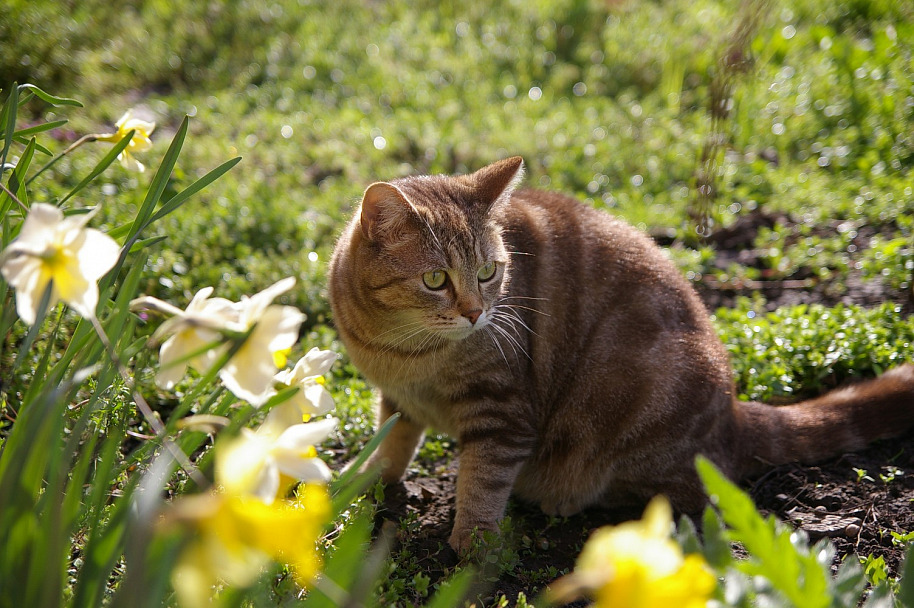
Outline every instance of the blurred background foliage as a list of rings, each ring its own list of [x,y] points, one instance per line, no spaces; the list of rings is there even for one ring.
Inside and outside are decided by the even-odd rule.
[[[229,157],[243,155],[243,162],[191,204],[162,222],[169,244],[150,259],[144,291],[182,305],[203,284],[231,298],[291,274],[300,278],[300,288],[286,300],[308,312],[310,328],[328,320],[324,278],[334,240],[369,182],[419,172],[464,172],[508,155],[523,154],[528,166],[527,185],[567,191],[674,242],[671,254],[693,280],[815,275],[840,285],[857,270],[901,293],[910,288],[914,141],[914,5],[900,0],[730,2],[726,1],[470,0],[461,3],[292,0],[219,2],[11,0],[0,5],[0,82],[29,81],[61,95],[79,97],[94,113],[71,113],[34,104],[35,119],[73,118],[57,135],[61,149],[85,132],[103,132],[129,106],[159,123],[149,161],[153,166],[185,113],[193,116],[190,138],[169,187],[176,191]],[[714,227],[728,226],[749,211],[789,212],[794,221],[763,230],[749,246],[763,252],[760,264],[725,267],[697,237],[688,212],[694,209],[696,174],[709,140],[721,145],[712,165],[716,189],[708,211]],[[125,206],[150,176],[118,170],[82,194],[85,204],[117,198],[118,204],[103,205],[102,219],[112,228],[129,220],[139,202]],[[88,172],[104,150],[64,158],[40,195],[52,201]],[[759,27],[733,62],[739,73],[726,74],[728,46],[740,20],[754,13]],[[715,120],[709,105],[721,78],[730,78],[724,121]],[[858,231],[865,224],[876,247],[859,247]]]

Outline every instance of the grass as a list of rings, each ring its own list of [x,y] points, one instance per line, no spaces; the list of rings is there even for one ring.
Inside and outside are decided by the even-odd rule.
[[[183,307],[199,287],[213,284],[220,295],[236,299],[292,274],[300,279],[296,291],[282,298],[307,313],[305,340],[311,345],[343,351],[333,332],[326,295],[326,267],[336,237],[369,182],[413,173],[468,171],[510,154],[523,154],[528,168],[527,185],[566,191],[656,234],[676,239],[669,253],[694,282],[813,278],[840,295],[852,276],[882,283],[890,304],[871,310],[850,307],[767,310],[758,297],[716,314],[717,327],[732,351],[741,393],[750,398],[792,397],[817,391],[838,379],[875,373],[909,357],[913,328],[896,307],[910,295],[914,252],[914,9],[902,1],[851,2],[827,7],[814,0],[767,4],[757,33],[743,50],[750,69],[734,76],[732,106],[726,119],[715,124],[707,107],[730,35],[742,14],[738,4],[712,0],[620,3],[579,0],[488,3],[472,0],[460,4],[285,0],[235,3],[83,2],[66,5],[46,0],[0,6],[0,39],[8,41],[0,63],[0,84],[29,81],[57,94],[81,99],[92,112],[29,103],[20,110],[33,121],[69,119],[44,143],[57,153],[82,134],[105,132],[127,107],[138,107],[159,124],[146,165],[157,166],[185,114],[193,117],[184,151],[166,187],[165,200],[229,158],[243,156],[240,165],[154,227],[166,244],[153,246],[140,276],[140,291]],[[762,252],[756,264],[720,263],[692,226],[698,168],[708,140],[723,138],[713,164],[716,193],[708,208],[713,227],[728,227],[754,209],[791,218],[759,233],[750,248]],[[344,357],[329,380],[342,421],[336,465],[355,454],[371,433],[371,391]],[[97,225],[109,230],[133,221],[151,177],[114,167],[78,195],[79,205],[102,204]],[[58,200],[88,174],[107,150],[97,144],[56,164],[32,194],[33,200]],[[411,556],[398,556],[384,598],[397,601],[397,584],[422,589],[422,572],[409,569]],[[431,470],[454,445],[433,436],[421,451],[418,467]],[[154,406],[165,412],[174,404],[153,388],[144,374]],[[21,339],[24,329],[15,327],[9,343]]]

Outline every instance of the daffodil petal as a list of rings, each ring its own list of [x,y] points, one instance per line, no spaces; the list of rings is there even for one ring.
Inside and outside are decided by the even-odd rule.
[[[76,255],[78,262],[80,274],[90,281],[96,281],[105,275],[117,262],[120,252],[120,246],[109,236],[97,230],[91,229],[83,230],[84,240]]]
[[[333,410],[335,406],[332,396],[322,385],[316,384],[304,388],[300,393],[303,397],[303,413],[310,414],[316,416],[325,414]]]
[[[21,244],[31,244],[40,245],[39,251],[43,251],[51,239],[49,235],[53,235],[64,218],[63,212],[57,207],[44,203],[33,203],[30,208],[16,241]]]
[[[259,348],[249,339],[220,371],[219,375],[226,387],[236,396],[247,401],[253,405],[259,406],[266,402],[272,392],[272,382],[276,369],[272,359],[272,355],[267,349]]]
[[[155,380],[156,384],[163,389],[170,390],[183,379],[187,369],[187,362],[177,363],[174,362],[193,351],[188,344],[178,339],[177,336],[173,336],[163,343],[160,349],[159,358],[160,364]]]
[[[275,457],[279,470],[289,476],[301,481],[310,482],[316,481],[325,483],[329,481],[332,474],[330,469],[323,461],[318,458],[303,458],[296,452],[289,452],[282,450],[275,451]]]
[[[274,440],[280,436],[285,430],[292,426],[303,423],[303,416],[299,407],[293,402],[289,401],[278,405],[271,409],[256,432],[260,435],[270,437]]]
[[[37,319],[38,307],[50,281],[50,276],[44,271],[42,262],[35,258],[23,256],[17,262],[21,260],[21,264],[16,265],[17,274],[14,280],[10,280],[10,284],[16,289],[16,309],[20,319],[28,325],[33,325]],[[53,285],[48,307],[53,307],[59,300],[59,295],[55,285]],[[4,268],[10,266],[13,261],[9,261]]]
[[[303,424],[293,425],[281,434],[277,440],[277,447],[293,450],[302,450],[310,446],[316,445],[320,443],[329,436],[331,432],[338,427],[339,420],[331,417]]]

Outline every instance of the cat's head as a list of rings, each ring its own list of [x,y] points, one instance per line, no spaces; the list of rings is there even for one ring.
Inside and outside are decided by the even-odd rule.
[[[501,205],[506,203],[523,174],[523,163],[521,157],[513,157],[487,166],[472,174],[459,176],[419,176],[372,184],[364,194],[358,219],[362,246],[368,254],[361,279],[367,288],[370,299],[378,304],[378,320],[386,324],[384,342],[418,343],[438,338],[461,340],[489,323],[495,301],[505,281],[509,258],[503,242],[499,225],[493,219]]]

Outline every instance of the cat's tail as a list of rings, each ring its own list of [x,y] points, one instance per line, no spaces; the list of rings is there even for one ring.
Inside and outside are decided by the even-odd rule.
[[[898,436],[914,426],[914,365],[906,364],[887,372],[875,379],[855,384],[829,392],[817,398],[791,405],[778,407],[753,402],[737,404],[736,410],[742,458],[741,474],[746,476],[761,471],[771,466],[793,462],[814,463],[842,453],[859,450],[874,440]]]

